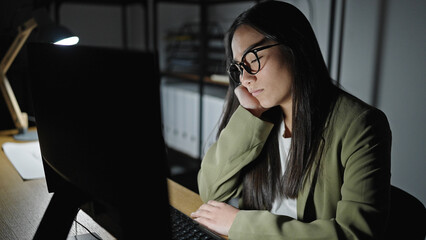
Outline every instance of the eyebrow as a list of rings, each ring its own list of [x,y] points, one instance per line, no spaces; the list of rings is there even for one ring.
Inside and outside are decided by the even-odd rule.
[[[250,51],[256,47],[261,45],[268,41],[268,39],[267,38],[263,38],[263,39],[251,45],[243,52],[242,56],[244,56],[246,53]],[[237,63],[237,60],[233,59],[233,62],[236,63]]]

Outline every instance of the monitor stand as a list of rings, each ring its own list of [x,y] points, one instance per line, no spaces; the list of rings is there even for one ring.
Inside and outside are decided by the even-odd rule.
[[[53,196],[48,206],[42,219],[33,240],[57,239],[67,239],[68,235],[74,219],[78,212],[79,208],[87,199],[80,191],[71,188],[66,191],[56,191]]]

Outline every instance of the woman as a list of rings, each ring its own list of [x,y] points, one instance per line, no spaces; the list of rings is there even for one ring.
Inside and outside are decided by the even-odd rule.
[[[366,104],[335,86],[330,77],[311,26],[301,12],[291,5],[283,2],[270,1],[256,5],[239,16],[230,28],[226,37],[227,53],[231,81],[226,101],[226,105],[217,142],[211,147],[203,159],[198,177],[200,196],[206,203],[191,215],[195,220],[213,230],[234,239],[374,239],[382,237],[385,228],[389,209],[391,132],[385,115],[380,111]],[[239,209],[225,203],[234,198],[239,198]]]

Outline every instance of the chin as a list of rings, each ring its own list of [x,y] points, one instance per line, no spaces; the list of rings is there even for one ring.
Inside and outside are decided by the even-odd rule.
[[[280,104],[276,101],[270,96],[269,97],[263,93],[261,94],[263,95],[258,96],[257,99],[258,100],[260,105],[264,108],[268,109],[276,106]]]
[[[261,106],[264,108],[268,109],[274,107],[278,105],[279,104],[272,104],[267,102],[263,102],[259,101]]]

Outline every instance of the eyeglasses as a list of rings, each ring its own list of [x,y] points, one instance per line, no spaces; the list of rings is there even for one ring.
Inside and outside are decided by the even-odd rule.
[[[264,50],[281,44],[282,43],[277,43],[275,44],[269,45],[249,50],[243,55],[241,60],[240,63],[233,63],[229,66],[227,70],[230,77],[235,83],[240,84],[240,78],[243,74],[244,68],[248,74],[254,75],[257,74],[260,70],[261,66],[259,57],[257,53],[262,50]]]

